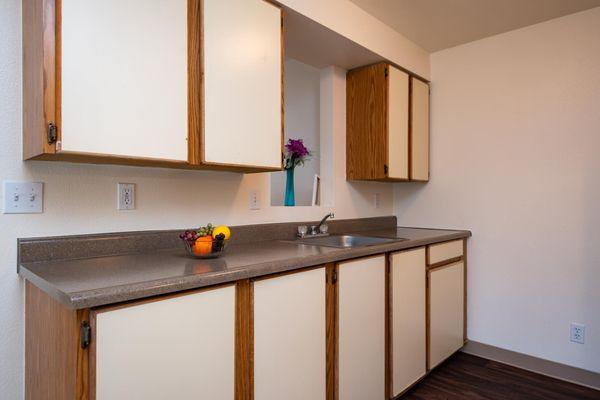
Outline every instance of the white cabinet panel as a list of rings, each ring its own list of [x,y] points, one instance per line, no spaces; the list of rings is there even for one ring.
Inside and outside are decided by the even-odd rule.
[[[187,0],[62,0],[61,71],[62,100],[61,119],[62,151],[186,161],[188,157],[187,134]]]
[[[389,83],[388,94],[389,98],[388,111],[388,156],[389,164],[388,177],[398,179],[409,179],[408,171],[409,133],[409,75],[393,66],[389,66]]]
[[[235,320],[235,286],[229,286],[98,313],[96,317],[95,343],[96,349],[96,400],[161,400],[168,399],[189,400],[202,398],[214,400],[232,400],[234,395],[234,342]]]
[[[326,319],[325,286],[326,282],[325,267],[257,281],[254,285],[254,400],[265,400],[294,399],[300,400],[311,399],[325,399],[326,393]]]
[[[263,0],[204,0],[204,77],[205,81],[204,96],[204,158],[205,162],[281,168],[282,115],[281,42],[281,9]]]
[[[425,247],[413,250],[391,254],[392,310],[392,384],[392,395],[396,396],[402,392],[419,379],[426,374],[426,270]]]
[[[412,125],[411,158],[412,162],[411,175],[411,179],[425,181],[429,180],[429,86],[424,82],[416,78],[412,78],[412,104],[411,111]]]
[[[385,259],[383,255],[343,263],[339,263],[338,282],[339,309],[338,313],[339,345],[339,362],[338,366],[339,380],[339,400],[368,400],[373,399],[380,400],[385,398]]]
[[[429,368],[433,368],[463,346],[464,342],[464,264],[463,261],[434,269],[429,272],[430,320],[430,343]]]

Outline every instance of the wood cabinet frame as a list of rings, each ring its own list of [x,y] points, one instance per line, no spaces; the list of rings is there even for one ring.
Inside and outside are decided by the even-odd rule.
[[[346,106],[347,131],[346,152],[346,180],[369,180],[391,182],[422,181],[413,178],[412,167],[412,152],[413,144],[412,133],[413,81],[416,79],[429,85],[428,81],[388,62],[382,62],[350,70],[347,75]],[[389,114],[394,111],[389,109],[389,70],[390,66],[409,74],[408,101],[408,153],[406,157],[408,172],[408,179],[391,178],[388,172],[390,163],[389,156]]]
[[[23,8],[23,160],[48,160],[84,163],[129,165],[186,169],[207,169],[250,173],[282,170],[283,165],[279,168],[230,164],[211,163],[204,161],[204,93],[203,24],[202,20],[203,0],[187,0],[188,45],[188,161],[167,160],[141,157],[130,157],[117,155],[60,151],[61,133],[61,8],[62,0],[24,0],[22,4]],[[262,0],[280,9],[281,16],[281,150],[284,143],[284,93],[283,80],[284,16],[282,7],[268,0]],[[52,123],[56,126],[57,140],[51,143],[47,139],[48,123]]]

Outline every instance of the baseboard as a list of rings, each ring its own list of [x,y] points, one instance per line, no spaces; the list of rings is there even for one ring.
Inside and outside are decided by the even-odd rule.
[[[534,372],[594,389],[600,390],[600,373],[594,372],[563,364],[512,351],[473,341],[470,341],[460,350],[466,353],[506,364]]]

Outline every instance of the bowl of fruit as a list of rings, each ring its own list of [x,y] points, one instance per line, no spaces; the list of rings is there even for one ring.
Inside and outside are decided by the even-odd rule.
[[[220,257],[219,256],[224,254],[227,242],[231,235],[230,229],[226,226],[213,226],[210,222],[208,225],[195,230],[188,230],[179,235],[183,242],[187,252],[191,257],[203,259]]]

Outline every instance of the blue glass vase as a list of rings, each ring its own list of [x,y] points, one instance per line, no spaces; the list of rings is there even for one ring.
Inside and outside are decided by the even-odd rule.
[[[286,169],[286,184],[285,195],[284,206],[295,206],[294,182],[294,167]]]

